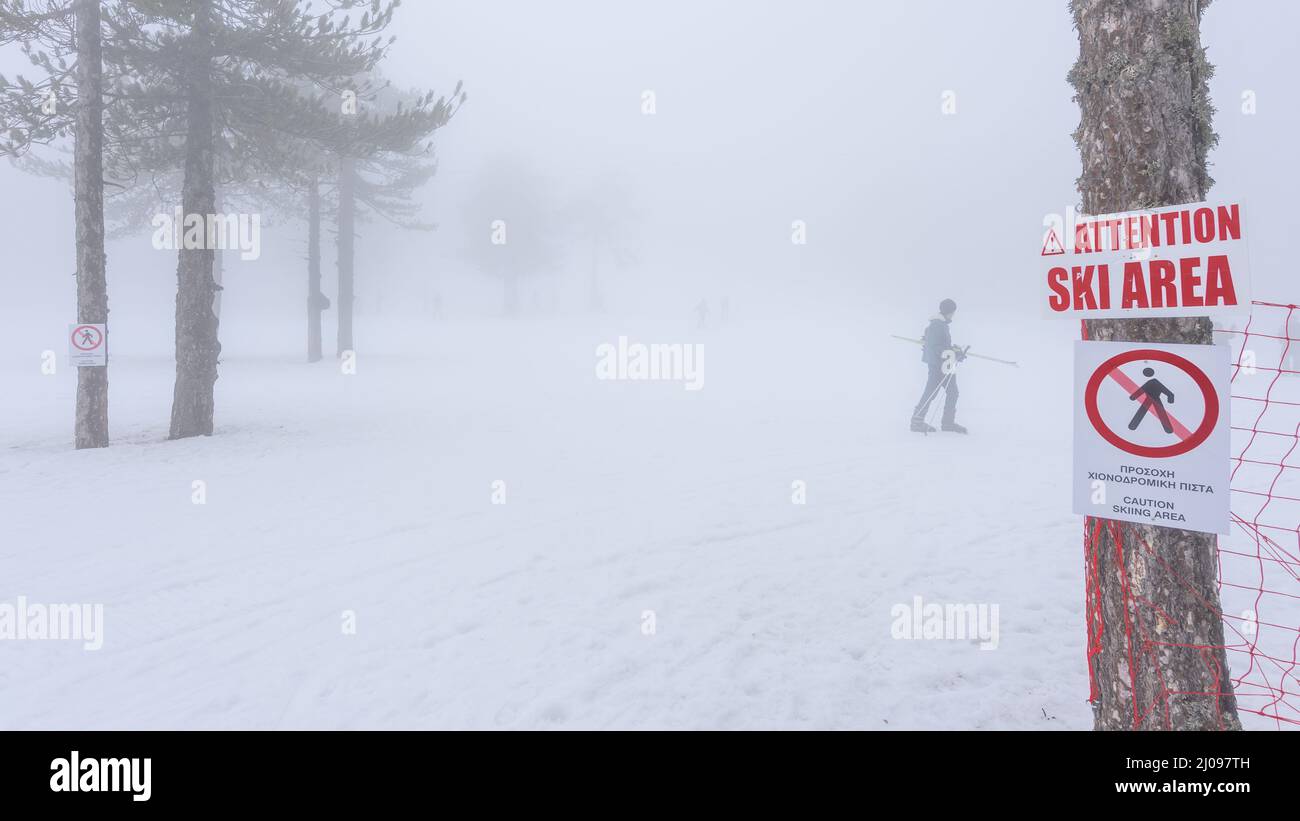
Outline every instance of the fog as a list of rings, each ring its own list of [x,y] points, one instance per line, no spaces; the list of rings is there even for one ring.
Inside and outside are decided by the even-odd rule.
[[[942,296],[956,299],[966,315],[1005,316],[1040,331],[1028,266],[1044,215],[1077,204],[1078,157],[1070,136],[1079,116],[1064,78],[1078,51],[1065,3],[741,3],[457,2],[408,2],[399,10],[386,72],[396,85],[448,92],[463,79],[470,101],[435,138],[439,173],[419,194],[437,232],[407,232],[375,220],[359,226],[357,250],[358,333],[366,335],[366,314],[426,310],[436,293],[449,316],[493,316],[502,312],[501,282],[482,270],[470,248],[489,239],[490,225],[469,224],[468,203],[492,168],[508,164],[534,175],[555,257],[521,282],[520,313],[575,314],[587,309],[592,254],[574,210],[582,201],[616,202],[623,259],[597,262],[607,312],[686,316],[701,299],[729,301],[740,316],[852,315],[874,305],[923,319]],[[1212,84],[1220,146],[1211,154],[1216,196],[1240,196],[1250,205],[1256,297],[1288,297],[1287,246],[1300,225],[1289,204],[1294,172],[1288,159],[1300,119],[1290,51],[1300,12],[1293,4],[1220,4],[1206,12],[1202,37],[1217,72]],[[1,225],[5,317],[63,322],[73,303],[71,202],[66,184],[25,175],[3,162],[0,181],[7,218]],[[259,316],[259,334],[274,334],[282,316],[296,332],[302,297],[304,228],[300,219],[267,212],[261,259],[244,263],[227,254],[225,344],[243,320]],[[110,300],[119,340],[165,354],[170,348],[175,254],[153,250],[144,231],[109,243]],[[333,293],[333,235],[324,236],[324,291]],[[22,56],[9,49],[0,67],[9,76],[22,69]],[[1256,114],[1242,114],[1242,93],[1256,94]],[[792,242],[795,220],[805,225],[806,245]],[[653,113],[643,113],[647,92],[653,93]],[[942,113],[947,91],[956,113]]]

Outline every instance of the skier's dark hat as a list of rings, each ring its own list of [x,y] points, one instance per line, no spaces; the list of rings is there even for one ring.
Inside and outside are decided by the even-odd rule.
[[[939,310],[941,314],[950,314],[955,312],[957,308],[955,301],[951,299],[943,299],[939,306]]]

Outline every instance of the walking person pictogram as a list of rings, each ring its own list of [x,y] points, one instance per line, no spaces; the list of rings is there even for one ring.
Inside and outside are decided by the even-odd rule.
[[[1169,416],[1162,402],[1162,396],[1166,396],[1171,405],[1174,401],[1174,394],[1157,379],[1153,378],[1155,371],[1148,366],[1141,371],[1148,380],[1129,396],[1131,400],[1136,401],[1143,396],[1141,404],[1128,426],[1129,430],[1136,430],[1149,411],[1154,410],[1165,432],[1170,433],[1174,432]]]

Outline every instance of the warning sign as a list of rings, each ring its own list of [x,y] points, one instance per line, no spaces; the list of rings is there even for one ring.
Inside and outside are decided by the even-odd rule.
[[[1229,354],[1224,345],[1185,345],[1077,341],[1075,351],[1075,397],[1073,489],[1074,513],[1206,532],[1227,533],[1229,522]]]
[[[1042,240],[1039,268],[1039,294],[1043,311],[1049,316],[1077,319],[1158,316],[1222,316],[1249,312],[1251,296],[1245,208],[1240,202],[1199,203],[1106,215],[1067,215],[1067,219],[1051,218]]]
[[[78,324],[69,326],[69,364],[78,367],[93,367],[107,365],[106,324]]]
[[[1054,228],[1049,228],[1044,240],[1042,256],[1059,255],[1066,253],[1060,241]]]

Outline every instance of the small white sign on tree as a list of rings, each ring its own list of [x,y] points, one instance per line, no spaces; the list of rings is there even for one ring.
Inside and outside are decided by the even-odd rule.
[[[83,323],[69,326],[69,363],[76,367],[101,367],[107,364],[106,324]]]
[[[1229,357],[1227,346],[1076,341],[1075,354],[1073,501],[1076,514],[1222,534],[1229,531],[1230,430]]]

